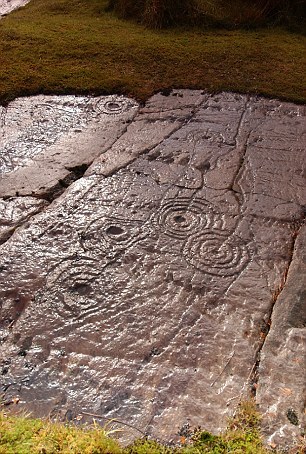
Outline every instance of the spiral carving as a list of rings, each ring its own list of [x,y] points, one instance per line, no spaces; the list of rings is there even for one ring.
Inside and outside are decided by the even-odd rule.
[[[183,249],[183,254],[186,261],[201,271],[211,275],[222,276],[231,276],[241,272],[248,262],[249,258],[248,250],[245,244],[243,244],[240,238],[233,234],[229,236],[228,232],[220,230],[205,230],[191,235],[185,243]]]
[[[204,199],[182,197],[175,199],[169,199],[164,202],[154,217],[145,221],[108,216],[103,216],[92,221],[81,235],[81,245],[83,249],[83,254],[80,259],[71,260],[61,264],[58,268],[50,273],[47,279],[47,286],[54,296],[53,301],[53,309],[61,316],[69,315],[73,319],[83,319],[96,313],[101,310],[97,295],[104,279],[104,268],[111,262],[115,261],[131,247],[138,243],[145,244],[145,240],[152,231],[156,241],[161,234],[172,238],[170,253],[182,255],[186,262],[199,271],[213,276],[226,277],[234,276],[243,270],[249,260],[249,252],[247,247],[240,238],[224,226],[224,215],[214,212],[212,207]],[[103,283],[104,297],[108,294],[108,280]]]

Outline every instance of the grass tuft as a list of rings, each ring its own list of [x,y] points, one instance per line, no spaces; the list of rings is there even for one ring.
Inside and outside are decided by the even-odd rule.
[[[0,415],[0,454],[52,454],[56,453],[67,454],[97,454],[102,453],[121,454],[122,450],[118,443],[113,439],[108,436],[107,432],[100,427],[91,428],[90,430],[86,428],[78,428],[72,425],[66,425],[49,421],[28,418],[23,416],[10,416],[2,412]]]
[[[270,450],[264,447],[259,429],[260,418],[253,402],[242,402],[235,416],[231,419],[227,430],[222,435],[214,435],[200,428],[189,434],[186,438],[182,436],[180,446],[171,446],[163,445],[153,440],[141,439],[126,447],[121,446],[117,441],[111,438],[112,431],[96,425],[92,427],[85,426],[77,427],[71,424],[63,424],[46,420],[31,419],[23,416],[13,416],[0,411],[0,454],[125,454],[224,454],[228,453],[237,454],[271,454]],[[304,454],[305,444],[294,448],[294,454]],[[272,452],[278,452],[275,448]]]
[[[133,18],[153,29],[159,29],[179,24],[193,23],[197,13],[200,14],[200,13],[194,0],[110,0],[107,7],[107,10],[114,10],[121,18]]]
[[[306,20],[306,13],[304,0],[190,0],[109,0],[107,10],[114,10],[120,17],[128,19],[132,18],[144,24],[149,27],[157,29],[172,26],[178,24],[216,25],[231,27],[252,27],[265,24],[282,24],[295,29],[305,30]]]

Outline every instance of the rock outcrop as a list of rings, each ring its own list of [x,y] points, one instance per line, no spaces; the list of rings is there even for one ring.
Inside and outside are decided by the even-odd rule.
[[[0,250],[0,276],[2,389],[7,402],[19,400],[19,406],[41,416],[50,414],[69,419],[91,418],[86,413],[127,421],[143,432],[163,440],[175,440],[177,431],[187,423],[217,432],[223,429],[240,401],[253,393],[263,414],[263,429],[269,442],[291,445],[298,441],[305,420],[305,227],[305,107],[278,101],[227,93],[212,96],[200,91],[177,90],[168,96],[156,95],[141,108],[132,100],[117,96],[96,98],[43,96],[19,99],[0,111],[0,212],[2,243]]]

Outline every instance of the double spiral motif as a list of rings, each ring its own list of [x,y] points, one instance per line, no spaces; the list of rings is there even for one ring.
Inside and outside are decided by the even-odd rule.
[[[247,247],[239,237],[225,228],[223,216],[219,213],[214,212],[211,206],[205,201],[201,199],[178,198],[169,200],[162,205],[157,217],[159,229],[166,235],[182,242],[181,250],[183,256],[187,262],[200,271],[209,274],[217,276],[232,276],[241,272],[249,260],[249,255]]]
[[[97,299],[101,282],[104,278],[104,268],[110,260],[115,260],[130,247],[142,241],[153,231],[156,239],[156,234],[167,236],[175,242],[179,247],[174,248],[169,253],[179,252],[185,260],[189,264],[195,269],[206,274],[222,277],[230,277],[236,275],[242,271],[248,263],[250,258],[248,249],[240,237],[224,226],[224,216],[214,211],[211,205],[204,200],[181,197],[165,201],[153,219],[153,225],[143,221],[106,216],[94,220],[82,234],[81,242],[84,254],[81,258],[63,263],[48,275],[47,284],[53,295],[53,308],[61,316],[68,315],[74,319],[90,316],[101,310],[100,303]],[[105,281],[103,287],[106,297],[108,285]]]

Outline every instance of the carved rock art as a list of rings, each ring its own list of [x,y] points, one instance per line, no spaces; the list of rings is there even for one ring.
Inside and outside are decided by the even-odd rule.
[[[209,203],[198,199],[177,198],[173,200],[168,200],[158,211],[158,224],[162,232],[166,235],[182,242],[182,254],[186,261],[202,272],[209,274],[223,276],[236,274],[243,269],[249,260],[247,248],[243,245],[243,241],[232,233],[227,231],[224,225],[224,217],[219,213],[214,213]]]
[[[2,175],[0,186],[0,196],[9,197],[21,195],[44,195],[60,185],[66,187],[71,181],[71,173],[83,166],[85,171],[88,166],[99,154],[107,149],[124,132],[127,122],[133,118],[138,108],[136,103],[129,99],[118,96],[99,97],[55,96],[37,96],[32,99],[24,98],[13,101],[7,108],[3,108],[0,117],[1,133],[0,144],[0,171]]]
[[[0,243],[5,242],[9,238],[16,228],[30,218],[35,214],[39,212],[49,204],[44,200],[40,200],[33,197],[29,197],[19,198],[17,197],[5,200],[0,200]]]
[[[188,262],[194,265],[195,267],[208,274],[223,276],[238,274],[245,267],[249,260],[247,248],[242,244],[238,237],[231,235],[224,231],[216,230],[211,231],[207,230],[193,235],[189,238],[184,246],[184,256]]]
[[[28,217],[17,216],[12,236],[0,246],[1,356],[3,366],[2,387],[6,400],[18,395],[21,406],[39,416],[49,414],[65,419],[67,411],[72,419],[82,411],[128,421],[149,435],[165,440],[176,440],[178,431],[187,421],[193,426],[199,425],[215,432],[223,428],[241,398],[247,398],[252,388],[258,391],[257,400],[263,413],[267,438],[290,444],[298,438],[303,426],[302,363],[296,362],[296,383],[289,394],[281,391],[291,379],[283,365],[279,396],[270,392],[269,366],[280,367],[282,354],[289,358],[296,345],[296,339],[303,343],[305,327],[297,325],[299,311],[286,302],[284,315],[279,307],[281,290],[294,294],[295,278],[290,271],[292,266],[299,270],[299,290],[303,276],[301,253],[305,198],[300,176],[305,172],[306,158],[303,151],[305,107],[228,93],[211,96],[198,91],[180,90],[167,97],[155,94],[142,109],[132,101],[120,97],[82,98],[27,98],[24,119],[16,107],[26,101],[15,100],[2,115],[3,137],[10,137],[16,145],[10,156],[10,164],[3,164],[0,190],[5,194],[0,210],[7,214],[7,203],[21,203],[22,195],[12,200],[11,189],[25,167],[33,179],[23,179],[24,193],[31,187],[32,197],[41,197],[41,190],[34,182],[37,160],[52,162],[55,147],[59,146],[66,158],[73,156],[73,143],[85,154],[93,143],[103,144],[87,162],[94,161],[85,173],[50,204],[45,203],[34,209],[30,203]],[[272,415],[274,400],[265,396],[268,391],[286,403],[277,403],[280,414]],[[66,166],[59,157],[60,164],[49,169],[53,179],[58,179],[56,172]],[[285,126],[281,137],[275,136],[275,148],[270,140],[279,124]],[[44,122],[46,116],[50,105],[54,107],[54,118]],[[287,419],[288,409],[297,417],[298,426]],[[278,346],[278,323],[286,323]],[[19,126],[24,120],[26,132],[20,133]],[[282,175],[282,181],[275,180],[273,172]],[[285,423],[286,441],[280,437]],[[292,158],[284,159],[286,149]],[[3,151],[8,143],[2,138]]]

